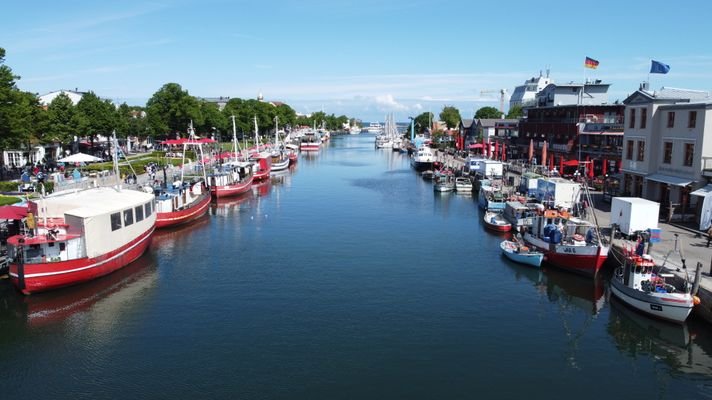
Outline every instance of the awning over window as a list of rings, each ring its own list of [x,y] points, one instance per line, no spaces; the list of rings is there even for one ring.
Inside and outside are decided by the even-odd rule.
[[[697,196],[705,197],[711,195],[712,195],[712,184],[709,184],[705,186],[690,193],[690,195]]]
[[[693,182],[688,178],[682,178],[671,176],[660,174],[653,174],[645,177],[646,180],[650,180],[667,184],[679,186],[687,186]]]

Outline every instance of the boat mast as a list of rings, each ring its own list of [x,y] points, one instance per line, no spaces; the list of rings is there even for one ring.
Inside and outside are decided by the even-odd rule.
[[[113,168],[117,181],[117,189],[121,191],[121,181],[118,162],[119,152],[118,141],[116,136],[115,129],[112,133],[112,140],[114,145],[113,164]]]
[[[256,114],[253,118],[255,134],[255,141],[256,151],[259,152],[259,138],[257,121]]]
[[[236,138],[236,129],[235,116],[233,115],[231,116],[233,131],[233,151],[236,162],[238,159],[238,151],[239,145]]]
[[[278,137],[278,116],[275,116],[275,147],[277,147],[279,142]]]

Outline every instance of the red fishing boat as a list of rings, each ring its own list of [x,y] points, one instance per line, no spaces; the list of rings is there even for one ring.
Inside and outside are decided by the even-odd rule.
[[[252,184],[255,177],[253,174],[253,164],[244,162],[233,162],[222,165],[215,173],[208,176],[208,182],[210,186],[210,191],[213,197],[217,199],[226,197],[235,196],[245,193],[250,190]]]
[[[55,195],[29,202],[30,213],[26,221],[26,232],[9,238],[7,242],[9,256],[12,260],[9,267],[11,280],[17,289],[26,294],[50,290],[81,283],[112,273],[137,259],[148,248],[155,225],[154,194],[133,190],[126,190],[105,187]]]
[[[525,241],[545,254],[545,261],[552,265],[565,270],[592,277],[598,273],[608,256],[609,246],[603,243],[600,233],[595,225],[587,221],[553,210],[547,210],[542,216],[535,218],[532,225],[524,236]]]
[[[503,216],[501,213],[491,212],[486,212],[484,218],[483,218],[486,228],[496,232],[508,232],[511,230],[512,226]]]
[[[254,162],[253,169],[253,180],[257,182],[269,179],[271,170],[271,157],[269,154],[255,153],[250,160]]]
[[[175,184],[169,187],[156,189],[156,228],[162,228],[171,227],[190,222],[204,215],[208,210],[211,198],[210,194],[206,189],[203,182],[197,182],[191,185],[187,183]]]
[[[215,172],[209,175],[207,181],[209,185],[212,196],[217,199],[243,194],[250,190],[252,184],[254,179],[254,164],[245,161],[237,139],[236,132],[235,117],[232,115],[233,131],[233,145],[232,160],[224,163],[215,169]]]

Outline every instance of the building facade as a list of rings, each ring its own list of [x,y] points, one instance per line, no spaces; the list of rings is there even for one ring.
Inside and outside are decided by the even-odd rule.
[[[712,99],[708,92],[664,88],[657,92],[648,91],[645,85],[625,100],[625,130],[623,150],[623,193],[659,202],[669,219],[695,220],[701,222],[710,218],[703,208],[706,190],[698,191],[706,186],[712,176],[712,170],[705,160],[712,159]]]
[[[519,121],[518,136],[510,140],[511,158],[528,159],[530,146],[534,151],[533,158],[536,158],[537,164],[546,165],[550,169],[557,169],[561,175],[571,174],[585,162],[587,174],[591,177],[617,173],[620,167],[623,137],[623,121],[624,105],[568,105],[535,107],[527,110],[527,117]],[[546,160],[542,159],[544,144],[546,143]]]

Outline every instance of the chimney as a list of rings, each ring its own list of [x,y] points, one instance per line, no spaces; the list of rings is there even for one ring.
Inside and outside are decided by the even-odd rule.
[[[640,89],[638,90],[642,90],[647,91],[649,88],[649,82],[645,81],[640,84]]]

